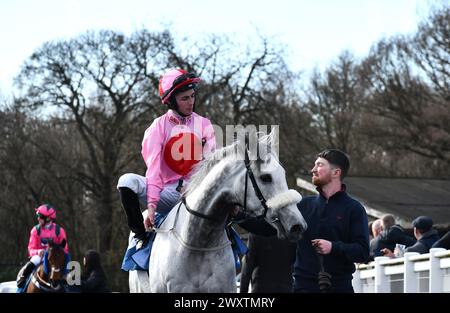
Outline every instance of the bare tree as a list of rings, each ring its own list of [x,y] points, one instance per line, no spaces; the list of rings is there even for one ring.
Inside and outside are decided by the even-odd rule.
[[[153,91],[148,87],[149,83],[157,81],[156,75],[150,72],[149,59],[156,58],[165,42],[171,40],[167,33],[151,34],[144,31],[127,38],[120,34],[108,31],[97,33],[88,33],[72,40],[45,44],[28,60],[18,78],[21,88],[25,91],[26,103],[30,108],[38,109],[42,112],[54,108],[58,109],[57,114],[68,123],[73,123],[86,150],[87,160],[84,165],[78,168],[77,177],[95,199],[97,233],[100,251],[110,250],[112,243],[112,218],[117,207],[114,203],[116,199],[115,186],[118,177],[137,156],[139,149],[130,149],[130,136],[136,134],[136,138],[140,138],[142,134],[137,134],[148,121],[148,117],[157,115],[159,106],[154,109],[154,104],[157,100]],[[66,164],[72,169],[74,164]]]
[[[366,109],[373,114],[372,127],[368,128],[377,142],[389,150],[408,151],[430,159],[435,159],[448,164],[450,160],[450,102],[448,93],[450,52],[448,42],[449,26],[449,9],[444,9],[430,19],[431,23],[422,24],[417,34],[412,39],[399,37],[381,41],[375,46],[364,62],[364,79],[370,92],[370,99],[367,103]]]
[[[361,108],[365,96],[363,87],[360,82],[358,74],[359,68],[353,56],[348,52],[344,52],[339,56],[337,61],[328,68],[322,73],[316,71],[311,80],[309,87],[306,92],[305,107],[313,118],[313,122],[318,131],[315,139],[324,146],[333,147],[348,152],[356,148],[355,144],[358,134],[355,130],[360,120]]]
[[[69,238],[72,238],[77,229],[71,224],[81,215],[77,215],[75,209],[81,207],[80,200],[83,196],[82,189],[73,177],[73,172],[69,172],[63,160],[70,159],[72,163],[76,163],[76,157],[80,155],[74,152],[76,145],[67,145],[59,144],[58,140],[64,136],[63,132],[50,122],[44,122],[37,119],[28,117],[14,105],[3,112],[4,120],[2,131],[3,138],[0,155],[1,165],[1,183],[4,187],[0,193],[0,212],[5,215],[5,220],[13,219],[15,223],[9,223],[1,230],[6,231],[4,238],[17,238],[14,242],[5,243],[2,247],[6,247],[11,253],[3,253],[8,257],[15,256],[24,262],[27,252],[28,236],[32,226],[37,223],[34,208],[43,203],[50,203],[58,208],[57,218],[68,231]],[[80,251],[72,246],[71,251]]]
[[[430,16],[419,25],[417,33],[409,40],[398,42],[399,48],[405,52],[423,72],[427,83],[438,95],[441,98],[450,102],[450,7],[444,7],[439,9],[435,9]]]

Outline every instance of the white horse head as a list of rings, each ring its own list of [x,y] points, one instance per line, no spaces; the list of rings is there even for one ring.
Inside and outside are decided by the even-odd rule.
[[[278,149],[278,135],[275,130],[268,136],[262,136],[257,142],[257,149],[244,149],[244,161],[246,158],[245,154],[248,153],[249,160],[255,159],[255,162],[245,162],[247,167],[247,172],[243,174],[244,178],[237,181],[235,188],[235,196],[240,204],[245,203],[244,210],[253,212],[253,214],[264,218],[269,224],[275,228],[280,239],[287,239],[294,242],[300,239],[301,233],[306,230],[307,224],[296,205],[301,200],[301,196],[297,191],[288,189],[284,168],[280,164],[277,153]],[[242,188],[242,182],[244,182],[244,188]],[[240,203],[238,199],[244,199]]]
[[[198,165],[183,197],[183,203],[174,207],[161,227],[153,245],[149,268],[150,287],[152,292],[236,292],[234,256],[224,229],[230,218],[230,214],[238,206],[244,208],[247,214],[263,218],[277,229],[278,236],[292,240],[297,240],[306,228],[306,223],[295,204],[302,198],[297,192],[288,190],[285,173],[274,150],[270,148],[276,146],[276,134],[272,134],[253,141],[258,150],[252,149],[251,144],[241,141],[216,151]]]

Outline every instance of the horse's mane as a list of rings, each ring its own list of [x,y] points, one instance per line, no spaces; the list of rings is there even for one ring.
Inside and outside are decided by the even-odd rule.
[[[239,156],[243,153],[243,149],[239,149],[243,144],[241,140],[236,140],[231,144],[222,148],[216,150],[208,155],[207,158],[196,164],[196,165],[193,169],[193,174],[190,179],[188,186],[185,191],[183,196],[186,196],[192,192],[195,188],[199,186],[214,166],[215,166],[222,160],[227,157],[235,156]],[[258,145],[265,145],[269,147],[275,142],[272,134],[268,135],[260,132],[254,134],[258,137]]]
[[[207,158],[196,164],[193,169],[193,174],[189,180],[189,183],[184,194],[186,196],[192,192],[204,179],[207,176],[211,169],[227,156],[236,155],[239,149],[237,149],[239,141],[236,141],[231,144],[222,148],[217,149],[208,155]]]

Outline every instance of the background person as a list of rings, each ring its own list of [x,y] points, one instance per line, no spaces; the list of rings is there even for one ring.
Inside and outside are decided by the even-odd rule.
[[[63,251],[68,255],[68,246],[66,234],[64,228],[54,222],[56,218],[56,211],[54,207],[48,204],[44,204],[36,208],[35,208],[38,224],[34,226],[30,232],[28,247],[28,254],[30,259],[22,268],[19,272],[17,278],[17,287],[22,288],[25,284],[26,280],[36,267],[40,265],[44,256],[45,251],[49,248],[49,243],[52,242],[59,245],[65,238],[66,243]]]

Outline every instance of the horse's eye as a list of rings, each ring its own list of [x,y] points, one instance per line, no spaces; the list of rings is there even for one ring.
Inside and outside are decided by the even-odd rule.
[[[271,183],[272,181],[272,176],[269,174],[264,174],[260,176],[261,181],[264,183]]]

